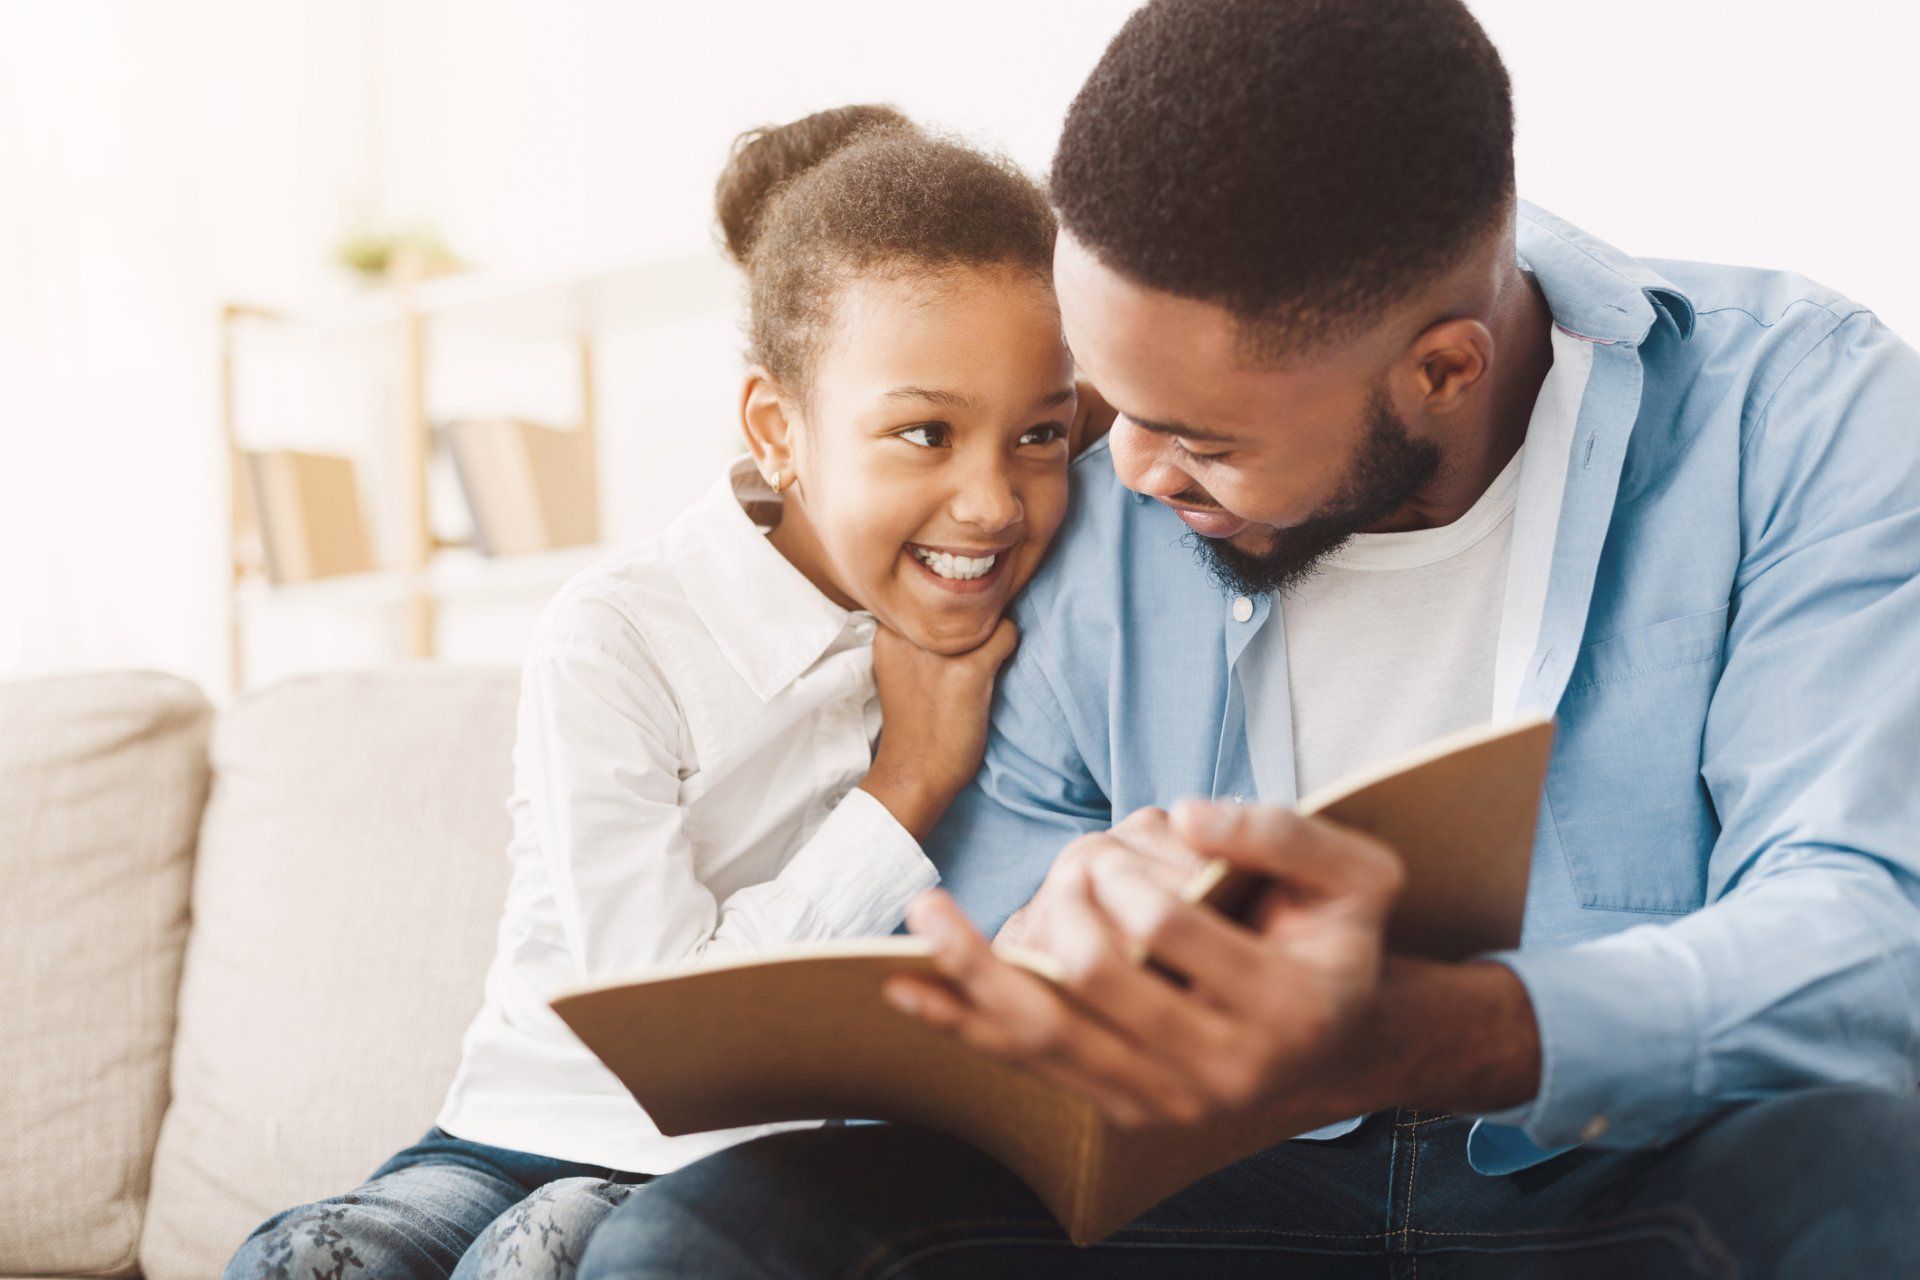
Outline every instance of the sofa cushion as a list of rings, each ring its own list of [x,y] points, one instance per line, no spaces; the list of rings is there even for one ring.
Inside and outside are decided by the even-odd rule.
[[[210,747],[214,774],[193,879],[194,926],[183,974],[173,1068],[173,1098],[160,1139],[140,1261],[148,1280],[208,1280],[254,1226],[280,1209],[350,1189],[430,1126],[457,1064],[460,1036],[477,1009],[506,890],[516,671],[418,663],[297,678],[245,696],[218,718]]]
[[[151,1159],[166,1101],[168,1054],[187,918],[187,893],[194,840],[207,787],[206,744],[214,710],[193,683],[154,671],[63,675],[0,683],[0,1024],[0,1079],[6,1083],[0,1118],[0,1274],[129,1274],[134,1264]]]

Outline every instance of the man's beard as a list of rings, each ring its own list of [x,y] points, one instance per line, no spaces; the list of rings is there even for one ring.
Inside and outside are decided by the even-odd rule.
[[[1269,548],[1259,553],[1247,553],[1228,542],[1189,534],[1188,540],[1217,583],[1226,591],[1246,596],[1286,592],[1311,576],[1325,558],[1361,530],[1398,510],[1430,481],[1440,462],[1439,449],[1430,441],[1414,441],[1393,411],[1384,389],[1376,389],[1367,403],[1367,433],[1338,492],[1312,516],[1293,526],[1271,531]]]

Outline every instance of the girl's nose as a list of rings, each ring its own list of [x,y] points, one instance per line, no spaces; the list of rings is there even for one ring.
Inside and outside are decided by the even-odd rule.
[[[957,489],[952,502],[952,515],[959,522],[987,533],[999,532],[1014,524],[1022,517],[1023,507],[1013,487],[1007,467],[1001,462],[974,467]]]

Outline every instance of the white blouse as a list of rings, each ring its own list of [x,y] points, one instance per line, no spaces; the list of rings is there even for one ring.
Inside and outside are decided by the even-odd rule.
[[[576,983],[694,959],[739,955],[799,941],[883,934],[896,927],[911,899],[939,878],[916,841],[859,783],[869,768],[881,718],[870,663],[874,618],[833,605],[765,539],[780,501],[744,457],[664,533],[612,554],[571,578],[541,615],[523,671],[514,756],[510,885],[482,1008],[465,1036],[461,1063],[436,1124],[472,1141],[633,1172],[662,1173],[780,1125],[668,1138],[547,1005],[549,995]]]

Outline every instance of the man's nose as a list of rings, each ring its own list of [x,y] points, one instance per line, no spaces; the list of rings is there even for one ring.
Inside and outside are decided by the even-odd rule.
[[[1139,427],[1120,415],[1110,430],[1109,444],[1116,475],[1127,488],[1150,497],[1170,498],[1195,486],[1195,480],[1175,463],[1169,441]]]

